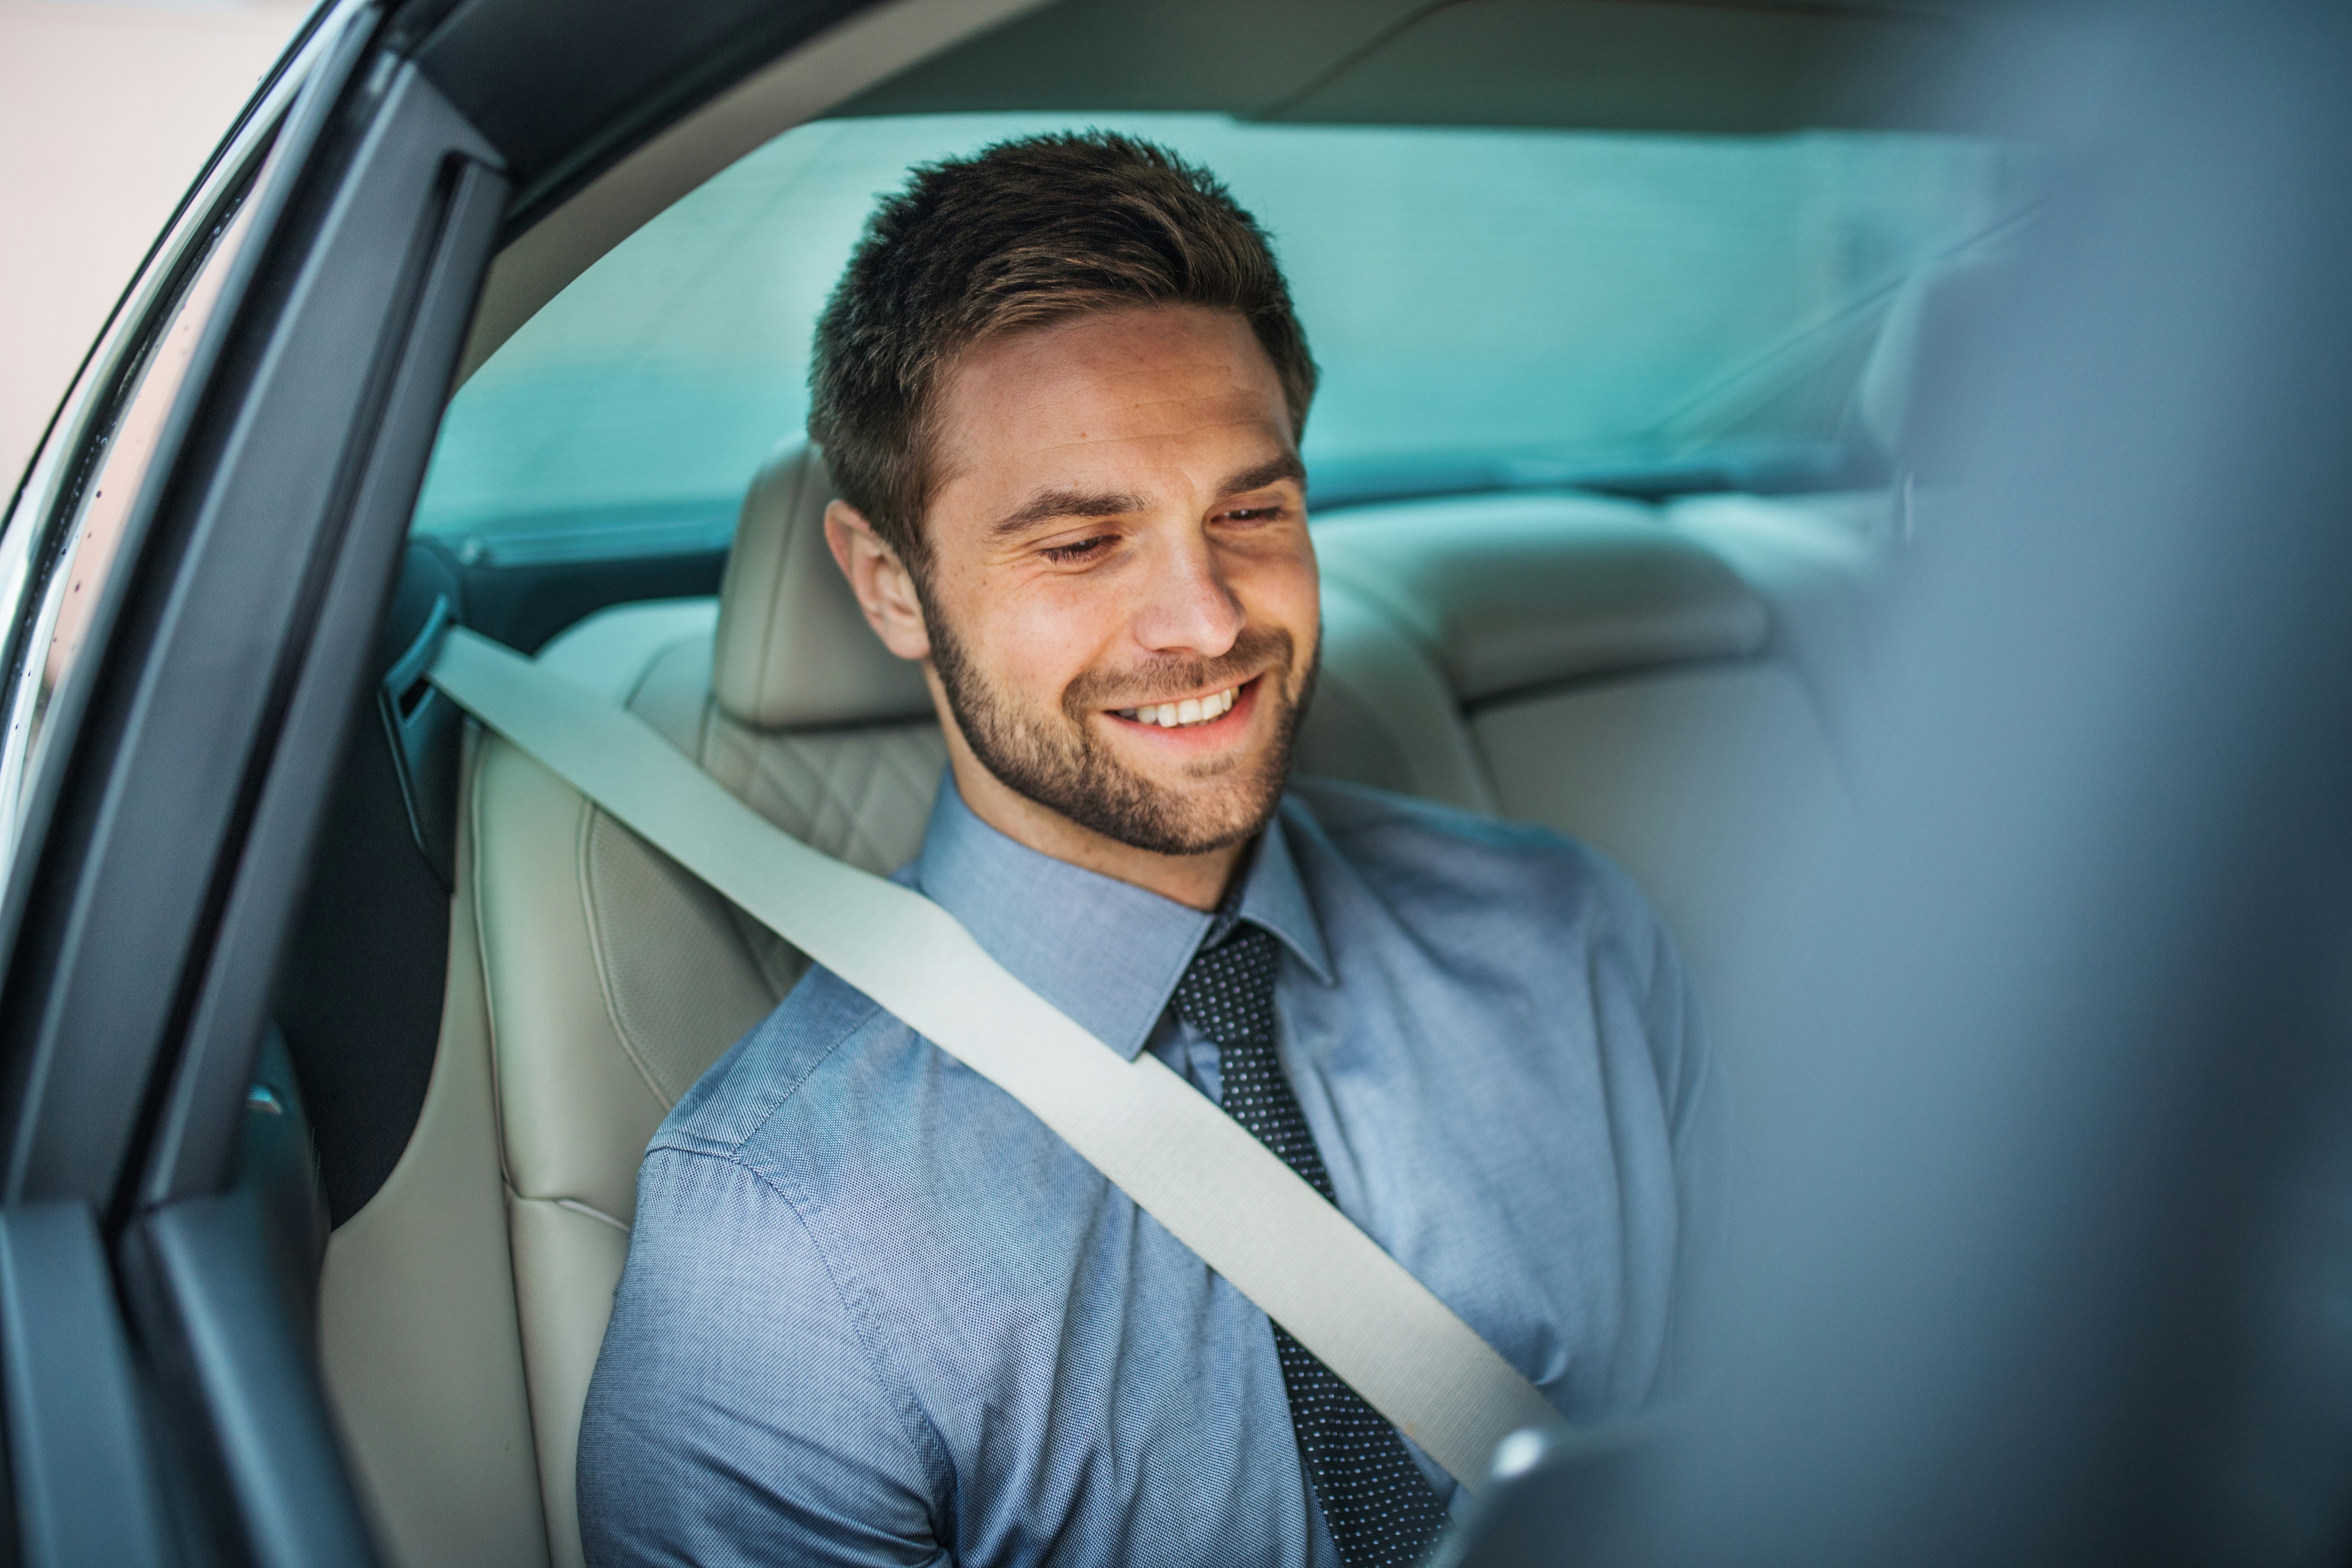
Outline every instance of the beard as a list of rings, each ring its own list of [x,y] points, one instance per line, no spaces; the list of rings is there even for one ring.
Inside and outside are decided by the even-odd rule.
[[[1088,829],[1132,847],[1169,856],[1201,854],[1242,842],[1258,832],[1276,809],[1290,767],[1297,731],[1318,672],[1320,652],[1292,688],[1297,652],[1291,634],[1281,628],[1245,626],[1228,653],[1213,659],[1173,656],[1123,670],[1088,670],[1071,682],[1055,709],[1032,710],[997,691],[940,616],[930,610],[932,660],[956,721],[979,761],[1006,787]],[[1135,773],[1112,754],[1089,721],[1096,713],[1157,701],[1164,695],[1236,686],[1254,670],[1264,670],[1256,699],[1275,704],[1272,740],[1252,757],[1210,763],[1191,776],[1215,786],[1195,792],[1170,788]]]

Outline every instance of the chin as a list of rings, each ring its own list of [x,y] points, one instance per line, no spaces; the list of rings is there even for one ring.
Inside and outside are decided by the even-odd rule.
[[[1280,793],[1276,790],[1246,799],[1192,804],[1178,812],[1164,841],[1172,847],[1157,850],[1160,853],[1178,855],[1205,854],[1244,842],[1260,833],[1279,807]]]
[[[1243,843],[1262,830],[1278,807],[1289,769],[1298,723],[1314,686],[1314,666],[1294,688],[1280,662],[1258,683],[1260,701],[1234,710],[1231,718],[1256,731],[1248,741],[1219,756],[1184,759],[1154,752],[1099,731],[1091,700],[1031,710],[1002,699],[974,669],[955,639],[941,627],[934,632],[933,661],[952,716],[980,764],[1008,789],[1092,832],[1134,849],[1174,858],[1208,854]]]
[[[1260,832],[1278,807],[1286,768],[1259,763],[1247,777],[1237,777],[1211,791],[1158,784],[1129,773],[1114,781],[1097,776],[1082,795],[1064,794],[1061,799],[1039,801],[1086,827],[1134,848],[1173,858],[1206,854],[1243,843]]]

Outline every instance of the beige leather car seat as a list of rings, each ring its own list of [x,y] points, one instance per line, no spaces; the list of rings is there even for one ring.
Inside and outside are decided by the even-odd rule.
[[[777,1003],[804,966],[801,958],[500,739],[481,744],[470,791],[472,877],[496,1068],[521,1345],[551,1546],[558,1565],[579,1563],[572,1467],[580,1412],[627,1247],[638,1158],[661,1118],[711,1062]],[[547,648],[542,661],[624,701],[780,828],[867,870],[891,870],[918,848],[945,753],[918,668],[887,656],[864,624],[822,541],[822,512],[831,491],[819,458],[796,446],[764,470],[749,495],[719,601],[630,606],[591,618]]]
[[[1588,843],[1624,866],[1658,908],[1681,948],[1720,1042],[1748,1008],[1751,982],[1739,960],[1790,811],[1842,810],[1844,795],[1822,709],[1801,662],[1803,649],[1828,644],[1844,605],[1866,590],[1866,579],[1843,524],[1781,503],[1749,500],[1740,516],[1769,512],[1788,537],[1755,542],[1737,572],[1722,542],[1721,506],[1684,528],[1642,504],[1567,493],[1513,493],[1364,507],[1327,519],[1317,536],[1327,595],[1349,593],[1373,605],[1435,660],[1496,813],[1545,825]],[[1326,758],[1307,754],[1301,766],[1323,772]]]
[[[384,1190],[333,1237],[321,1311],[328,1377],[391,1557],[404,1568],[581,1562],[572,1470],[582,1404],[624,1262],[640,1152],[667,1109],[799,976],[801,958],[500,739],[478,736],[471,758],[444,1036],[419,1129]],[[1717,553],[1642,507],[1564,496],[1498,496],[1358,510],[1321,527],[1326,629],[1322,686],[1301,738],[1301,769],[1554,825],[1587,837],[1634,870],[1682,937],[1706,994],[1745,836],[1771,831],[1741,782],[1759,758],[1818,774],[1828,748],[1801,682],[1780,656],[1772,609]],[[916,853],[946,753],[918,671],[887,654],[866,626],[821,537],[829,483],[818,456],[797,443],[779,451],[751,488],[719,598],[625,605],[592,617],[549,646],[542,661],[625,703],[768,818],[828,853],[882,872]]]

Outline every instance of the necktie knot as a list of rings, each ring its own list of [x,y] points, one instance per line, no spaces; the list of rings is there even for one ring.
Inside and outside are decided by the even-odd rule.
[[[1274,1042],[1275,1035],[1274,982],[1280,952],[1276,939],[1260,927],[1246,925],[1236,928],[1223,943],[1196,954],[1176,988],[1173,1002],[1180,1017],[1221,1047]]]

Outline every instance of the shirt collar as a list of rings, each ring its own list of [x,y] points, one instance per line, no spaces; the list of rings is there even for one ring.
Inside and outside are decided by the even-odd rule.
[[[963,803],[950,772],[942,779],[914,871],[920,889],[958,919],[986,952],[1025,984],[1129,1060],[1143,1048],[1191,959],[1215,922],[1214,916],[1030,849],[985,824]],[[1274,932],[1324,984],[1333,983],[1327,949],[1278,818],[1270,821],[1253,849],[1235,914]]]
[[[1322,984],[1328,985],[1335,982],[1322,931],[1295,861],[1279,812],[1270,819],[1252,849],[1253,860],[1243,879],[1236,916],[1263,927],[1280,939]]]

